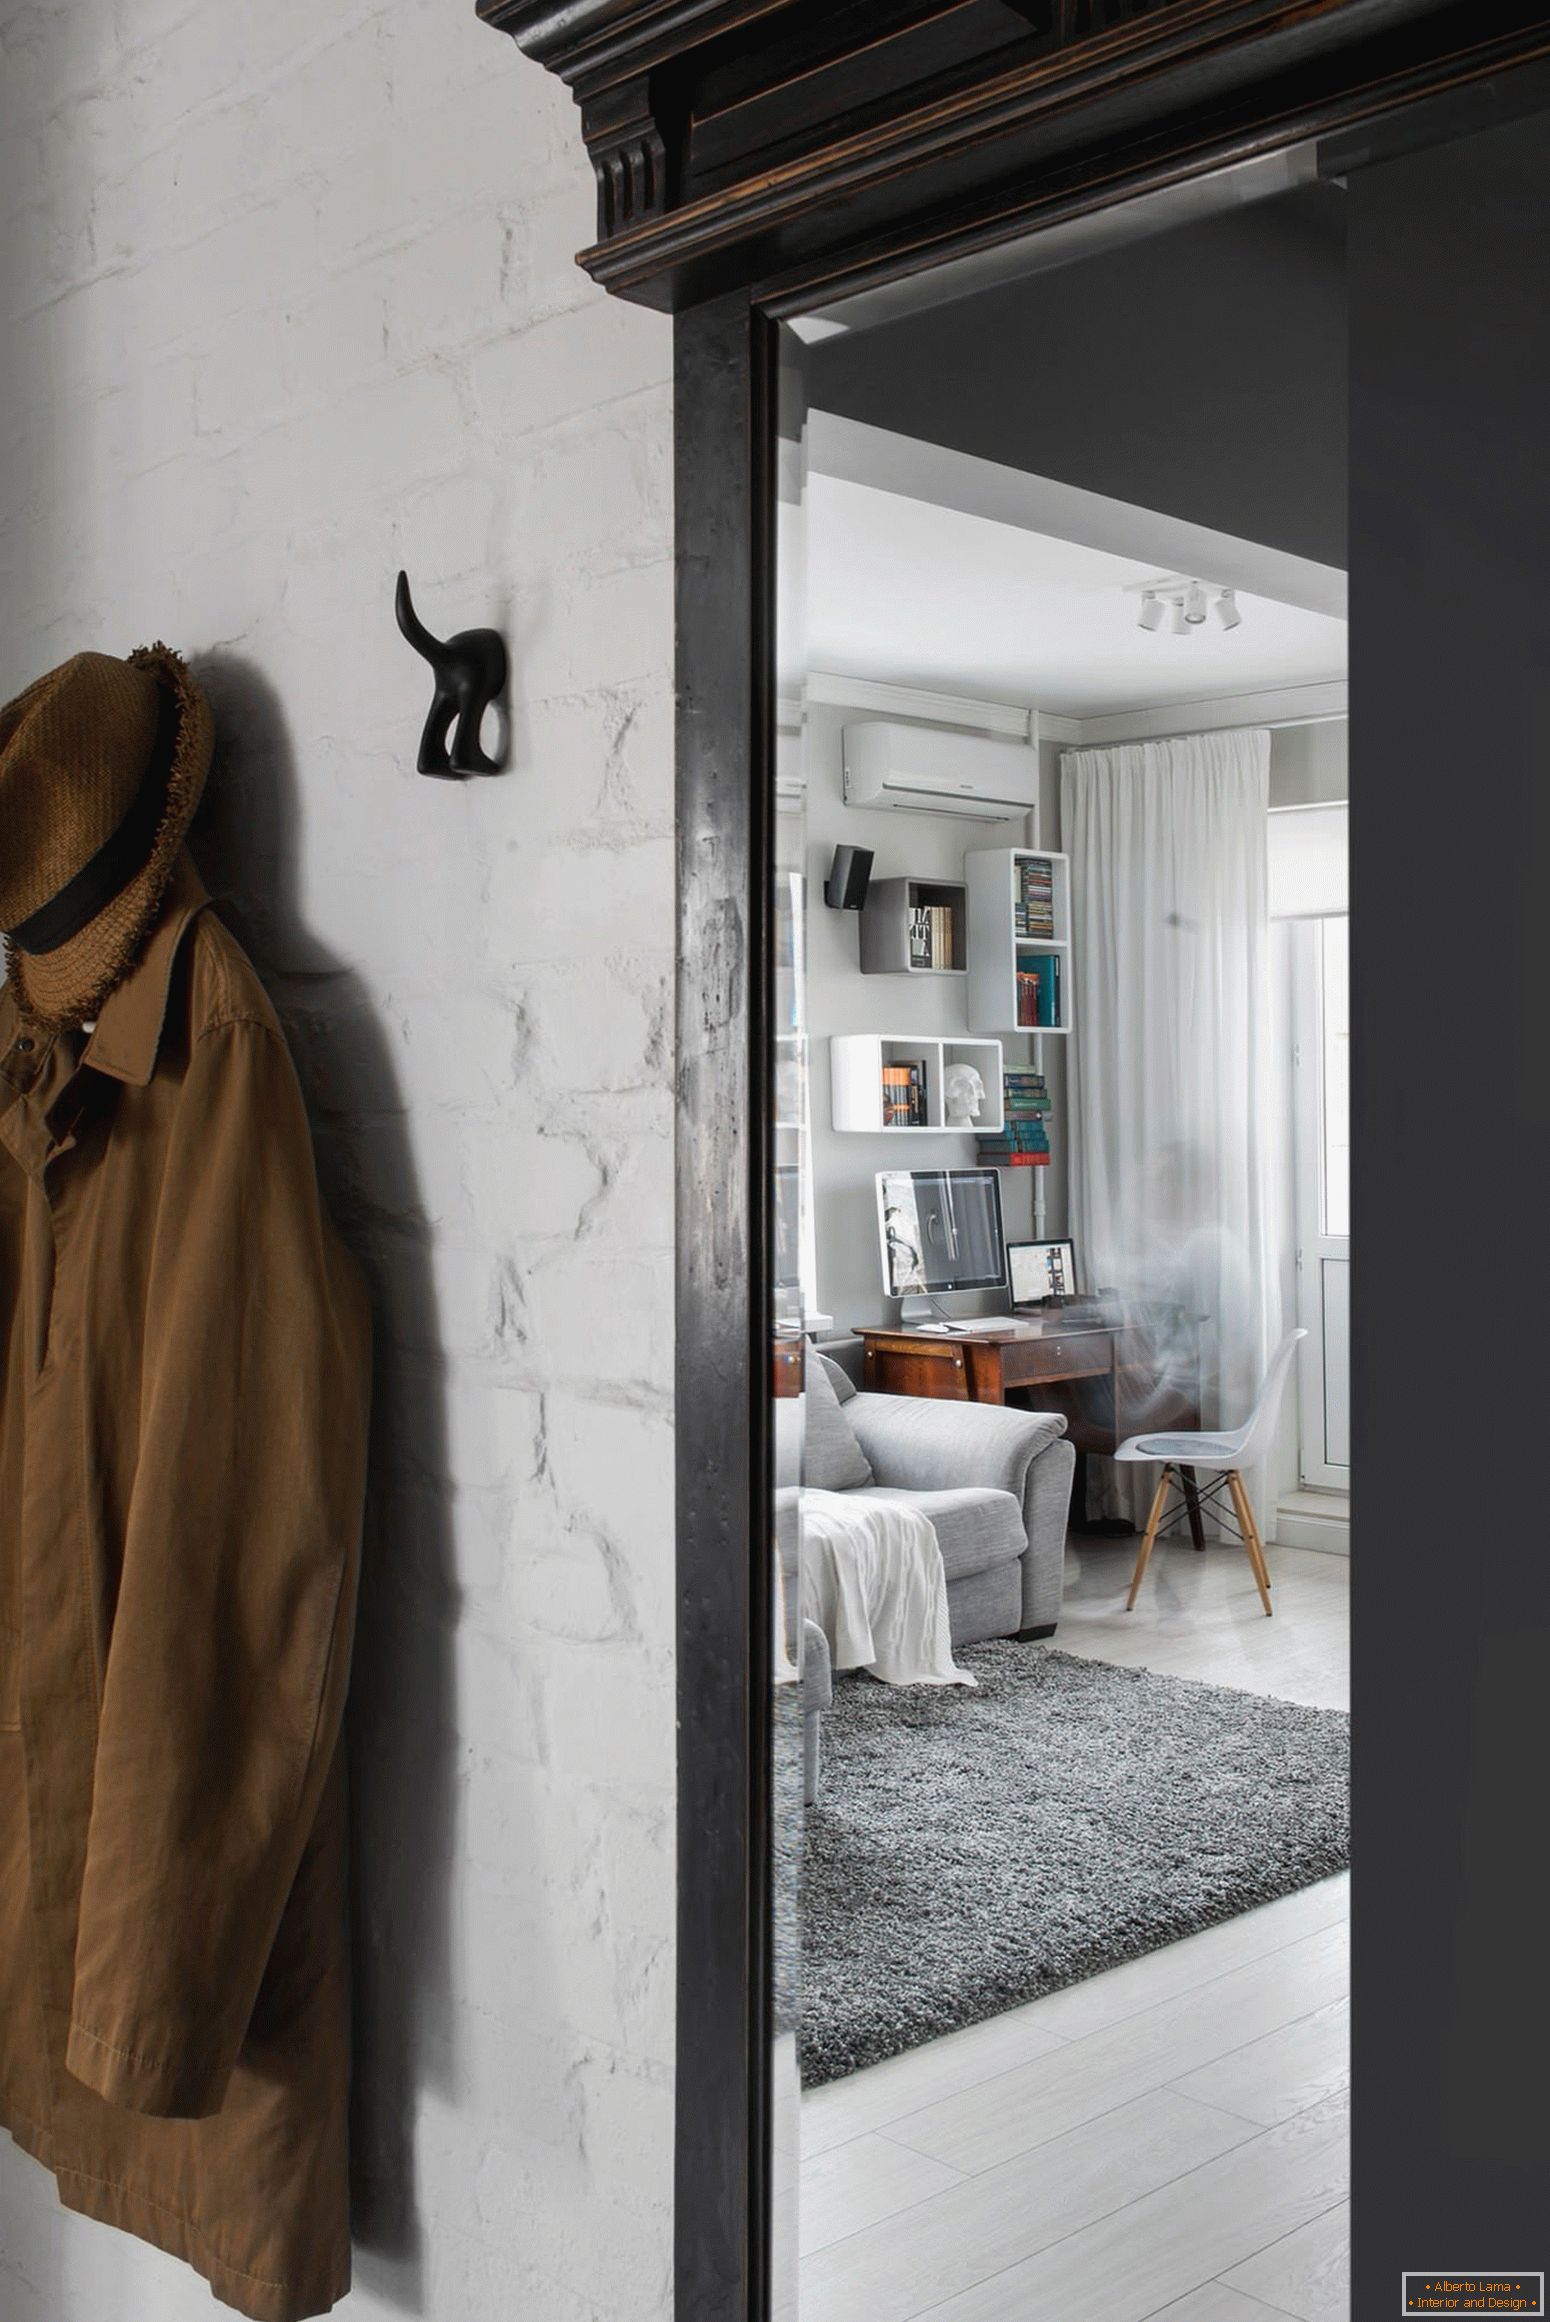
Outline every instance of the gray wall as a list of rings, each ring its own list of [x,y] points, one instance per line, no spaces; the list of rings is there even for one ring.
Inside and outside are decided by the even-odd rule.
[[[1346,364],[1344,195],[1334,186],[1314,186],[867,331],[826,339],[811,350],[811,402],[815,406],[1344,568]]]
[[[849,808],[843,800],[842,731],[882,713],[820,704],[809,711],[805,744],[807,781],[805,853],[809,879],[808,1018],[812,1042],[812,1134],[818,1301],[839,1327],[886,1319],[877,1248],[874,1178],[878,1169],[975,1166],[978,1146],[961,1136],[899,1139],[834,1131],[831,1115],[828,1040],[835,1033],[867,1031],[940,1032],[966,1029],[966,993],[960,982],[860,975],[857,915],[825,908],[821,888],[837,843],[873,848],[876,878],[914,874],[958,879],[966,850],[1023,843],[1021,826],[980,824],[953,817]],[[1273,732],[1270,803],[1285,806],[1346,796],[1347,727],[1343,720]],[[1044,1173],[1048,1234],[1067,1231],[1069,1132],[1066,1101],[1067,1041],[1046,1040],[1043,1067],[1050,1085],[1052,1164]],[[1041,744],[1040,844],[1060,848],[1059,744]],[[1002,1172],[1003,1209],[1009,1238],[1032,1235],[1035,1171]],[[1006,1302],[990,1294],[949,1300],[953,1312],[992,1311]],[[1004,1038],[1008,1062],[1032,1062],[1032,1042]]]

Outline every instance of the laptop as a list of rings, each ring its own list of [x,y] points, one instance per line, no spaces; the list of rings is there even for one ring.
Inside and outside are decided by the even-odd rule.
[[[1070,1300],[1078,1295],[1073,1241],[1064,1239],[1007,1243],[1008,1276],[1014,1312],[1039,1306],[1052,1299]]]

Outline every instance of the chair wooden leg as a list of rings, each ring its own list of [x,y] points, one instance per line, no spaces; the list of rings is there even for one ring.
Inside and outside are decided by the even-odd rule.
[[[1266,1617],[1273,1617],[1268,1570],[1249,1498],[1239,1470],[1230,1470],[1228,1474],[1228,1483],[1243,1533],[1244,1543],[1256,1585]]]
[[[1185,1501],[1193,1547],[1198,1552],[1204,1552],[1205,1542],[1195,1467],[1181,1464],[1178,1472]]]
[[[1165,1466],[1160,1477],[1150,1510],[1125,1609],[1133,1610],[1155,1543],[1168,1493],[1171,1467]]]
[[[1244,1509],[1247,1516],[1250,1534],[1253,1544],[1255,1560],[1266,1591],[1270,1590],[1272,1586],[1263,1540],[1258,1528],[1257,1520],[1245,1484],[1242,1488]]]

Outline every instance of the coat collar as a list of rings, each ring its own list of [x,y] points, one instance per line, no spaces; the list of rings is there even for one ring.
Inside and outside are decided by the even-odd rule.
[[[153,932],[139,961],[104,1003],[79,1061],[117,1080],[139,1087],[147,1086],[154,1073],[164,1027],[171,981],[182,940],[191,922],[208,903],[208,895],[186,851],[181,852]],[[24,1092],[38,1075],[55,1036],[46,1032],[37,1034],[35,1048],[22,1049],[28,1030],[9,985],[0,991],[0,1072],[9,1065],[13,1088]]]
[[[153,1076],[163,1033],[172,974],[185,932],[210,899],[186,851],[181,852],[149,942],[135,967],[104,1002],[83,1054],[82,1063],[130,1085],[145,1087]]]

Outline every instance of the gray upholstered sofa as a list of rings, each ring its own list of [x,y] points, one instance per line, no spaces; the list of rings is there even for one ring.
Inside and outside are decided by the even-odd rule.
[[[861,1392],[846,1365],[849,1345],[820,1349],[807,1374],[805,1480],[822,1488],[912,1499],[931,1518],[945,1564],[952,1639],[955,1647],[995,1637],[1043,1638],[1053,1634],[1060,1615],[1064,1551],[1075,1458],[1062,1417],[976,1403]],[[825,1668],[811,1689],[804,1681],[804,1710],[812,1722],[821,1714],[829,1679]],[[808,1766],[816,1772],[819,1733],[811,1723]]]
[[[972,1402],[898,1396],[860,1391],[846,1363],[852,1342],[816,1350],[821,1362],[809,1369],[805,1480],[833,1489],[861,1489],[878,1496],[907,1496],[919,1502],[935,1527],[946,1570],[953,1643],[957,1646],[1004,1635],[1048,1636],[1058,1622],[1074,1455],[1061,1417]],[[825,1464],[826,1379],[869,1471]]]

